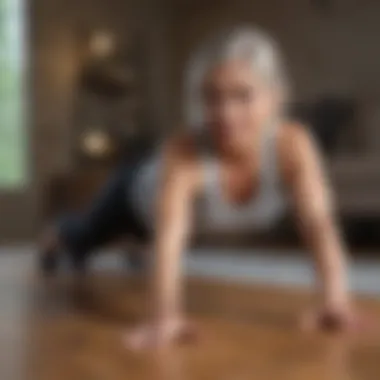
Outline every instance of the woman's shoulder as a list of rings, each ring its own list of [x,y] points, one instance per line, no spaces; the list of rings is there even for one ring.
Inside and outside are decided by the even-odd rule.
[[[281,135],[282,138],[288,140],[297,140],[305,138],[310,138],[310,129],[308,125],[298,120],[294,119],[287,119],[282,122]]]
[[[302,163],[306,164],[308,156],[317,154],[318,149],[313,136],[308,125],[296,120],[286,120],[283,124],[279,134],[278,148],[280,165],[285,173],[289,174],[289,171],[295,171]]]
[[[282,123],[282,128],[280,128],[279,138],[280,150],[286,153],[293,152],[294,156],[294,148],[307,148],[310,144],[314,144],[314,139],[310,129],[308,125],[302,122],[295,120],[287,120]]]
[[[199,189],[202,182],[202,174],[198,151],[198,141],[196,135],[186,132],[180,132],[167,137],[165,141],[164,140],[163,154],[165,164],[164,167],[167,173],[170,173],[174,176],[184,178],[187,183],[191,183],[195,192]]]
[[[171,134],[167,137],[164,142],[164,153],[169,156],[176,159],[189,162],[197,160],[199,151],[199,138],[197,134],[186,131],[182,131]]]

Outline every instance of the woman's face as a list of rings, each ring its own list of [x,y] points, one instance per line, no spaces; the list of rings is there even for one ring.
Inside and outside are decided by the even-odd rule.
[[[202,88],[203,103],[205,115],[205,121],[217,143],[222,149],[237,150],[249,145],[254,141],[260,128],[264,125],[274,111],[274,100],[272,95],[268,88],[259,77],[255,73],[247,62],[237,61],[228,61],[220,64],[216,66],[206,74]]]

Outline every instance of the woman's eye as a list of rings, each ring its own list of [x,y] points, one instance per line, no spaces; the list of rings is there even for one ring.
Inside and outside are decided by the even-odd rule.
[[[234,98],[238,100],[238,101],[247,102],[251,100],[253,96],[253,94],[251,90],[249,89],[239,89],[234,92]]]
[[[221,98],[219,92],[217,91],[212,90],[208,90],[204,92],[204,99],[206,103],[212,104],[218,102],[220,99]]]
[[[205,90],[203,94],[203,98],[206,104],[213,105],[221,103],[227,101],[248,102],[252,100],[253,95],[253,91],[250,89],[241,88],[239,89],[231,89],[227,91],[222,91],[210,88],[210,89]]]

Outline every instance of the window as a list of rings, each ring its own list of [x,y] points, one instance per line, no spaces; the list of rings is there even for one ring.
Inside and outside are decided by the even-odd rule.
[[[18,187],[22,185],[25,178],[26,161],[24,138],[26,134],[24,119],[25,114],[24,109],[24,50],[23,17],[22,0],[0,0],[0,188]]]

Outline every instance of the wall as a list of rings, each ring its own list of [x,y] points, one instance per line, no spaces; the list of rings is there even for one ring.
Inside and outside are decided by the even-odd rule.
[[[317,95],[329,91],[346,94],[352,93],[358,96],[380,96],[380,47],[377,40],[380,30],[378,19],[380,12],[380,3],[372,0],[365,0],[360,2],[332,0],[330,11],[320,11],[314,6],[312,1],[296,0],[288,1],[286,7],[281,0],[268,0],[264,2],[248,2],[242,1],[230,2],[222,0],[210,6],[211,1],[200,4],[196,2],[178,6],[174,24],[176,40],[177,77],[182,70],[184,63],[193,46],[206,35],[218,29],[242,23],[255,24],[271,33],[279,42],[283,50],[294,87],[294,92],[298,98],[311,99]]]
[[[27,13],[29,48],[30,56],[28,106],[30,115],[27,129],[30,145],[29,158],[30,176],[27,187],[10,193],[0,192],[0,241],[18,240],[34,237],[41,226],[41,210],[46,195],[44,186],[52,173],[69,171],[73,164],[71,150],[73,139],[73,113],[75,97],[75,80],[82,61],[78,42],[79,34],[84,30],[108,29],[114,32],[120,42],[126,42],[128,38],[138,36],[146,57],[146,61],[143,95],[148,115],[158,128],[164,127],[167,123],[165,92],[157,96],[157,92],[165,86],[166,70],[168,66],[165,61],[166,48],[165,39],[165,7],[160,7],[152,1],[116,0],[103,1],[99,0],[33,0],[28,3]]]

